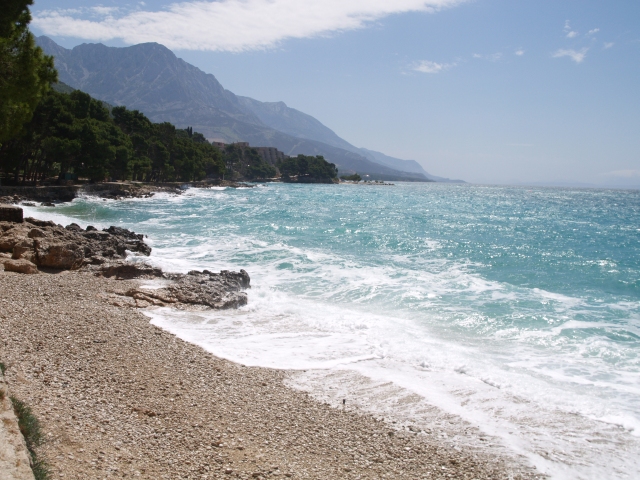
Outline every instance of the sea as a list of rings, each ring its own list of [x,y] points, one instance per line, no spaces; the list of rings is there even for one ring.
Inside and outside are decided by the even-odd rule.
[[[492,447],[559,479],[597,479],[640,478],[640,191],[489,186],[463,184],[399,183],[392,185],[304,185],[271,183],[249,188],[188,189],[181,195],[158,194],[152,198],[111,201],[86,196],[56,207],[25,207],[25,214],[67,225],[122,226],[146,235],[153,251],[149,258],[131,257],[130,261],[147,261],[168,271],[244,269],[251,275],[248,305],[237,310],[188,312],[167,308],[147,311],[151,322],[221,357],[246,365],[292,370],[290,384],[328,402],[356,407],[438,438],[458,449]]]

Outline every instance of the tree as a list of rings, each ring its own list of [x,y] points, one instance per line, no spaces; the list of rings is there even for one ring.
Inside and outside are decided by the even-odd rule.
[[[272,178],[276,175],[276,171],[275,167],[264,161],[256,149],[235,144],[231,144],[226,146],[223,152],[223,159],[227,169],[231,173],[228,178],[254,180],[262,180]]]
[[[34,0],[3,0],[3,4],[0,10],[0,145],[20,132],[24,124],[30,121],[34,111],[40,100],[49,88],[51,83],[57,81],[57,72],[55,71],[52,57],[45,56],[40,48],[36,46],[34,37],[27,28],[32,18],[28,7]]]
[[[361,176],[359,174],[355,173],[356,174],[341,176],[340,178],[343,180],[352,181],[356,183],[357,183],[362,180]]]
[[[330,180],[336,178],[338,172],[335,164],[327,162],[323,156],[306,156],[301,154],[296,157],[291,157],[277,163],[278,168],[285,179],[294,176],[298,176],[298,181],[305,180]]]
[[[123,107],[114,107],[110,113],[105,104],[80,91],[64,93],[51,90],[43,96],[32,117],[20,133],[6,142],[0,150],[0,167],[15,184],[34,184],[57,177],[59,181],[81,178],[92,181],[115,180],[134,180],[158,182],[167,181],[197,181],[209,177],[220,177],[226,172],[220,151],[208,142],[203,135],[192,130],[181,130],[168,123],[154,124],[139,111],[130,111]]]

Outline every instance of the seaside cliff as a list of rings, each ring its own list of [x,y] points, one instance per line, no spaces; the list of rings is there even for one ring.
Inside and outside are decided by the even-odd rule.
[[[102,231],[70,225],[66,228],[27,217],[23,222],[2,222],[0,236],[5,270],[0,272],[0,360],[8,365],[6,375],[12,394],[31,406],[42,425],[46,441],[37,451],[49,464],[52,478],[142,478],[146,479],[279,478],[340,479],[474,478],[515,479],[543,478],[532,469],[501,455],[478,451],[457,451],[433,438],[383,422],[341,404],[331,405],[314,400],[307,394],[284,386],[289,372],[263,368],[250,368],[218,358],[152,325],[138,308],[167,305],[179,308],[228,308],[246,304],[250,277],[244,272],[191,272],[186,275],[174,275],[124,261],[128,250],[143,256],[151,252],[142,236],[115,227]],[[39,274],[27,275],[9,271],[13,261],[31,262]],[[58,258],[75,259],[65,271],[45,266],[55,249]],[[165,288],[149,290],[135,277],[162,278]],[[226,305],[224,298],[238,300]]]

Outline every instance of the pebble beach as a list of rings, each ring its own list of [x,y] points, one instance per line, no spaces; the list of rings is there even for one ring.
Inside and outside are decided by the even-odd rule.
[[[285,385],[289,371],[249,367],[223,360],[150,324],[125,292],[139,285],[138,281],[106,279],[81,271],[45,272],[33,276],[0,271],[0,359],[7,365],[6,378],[12,394],[29,405],[42,424],[46,440],[37,453],[49,464],[52,478],[85,479],[120,478],[170,479],[250,478],[368,479],[389,478],[523,479],[544,478],[525,463],[479,451],[457,451],[433,439],[400,428],[347,406],[322,402]]]

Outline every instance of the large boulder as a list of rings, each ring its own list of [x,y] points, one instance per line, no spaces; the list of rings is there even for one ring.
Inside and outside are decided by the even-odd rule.
[[[32,217],[29,217],[24,220],[28,223],[39,227],[56,227],[57,225],[52,221],[45,221],[36,219]]]
[[[166,278],[174,281],[167,286],[159,289],[152,290],[137,288],[131,290],[126,294],[137,300],[153,305],[159,306],[167,304],[176,304],[189,305],[219,309],[237,308],[248,303],[248,295],[241,289],[250,288],[250,278],[246,271],[242,270],[238,272],[223,271],[215,273],[206,270],[202,272],[192,271],[186,275],[180,274],[164,274]]]
[[[36,258],[39,266],[67,270],[75,270],[82,266],[84,259],[84,249],[76,243],[72,242],[58,242],[54,240],[42,239],[36,239],[34,242]]]
[[[29,232],[27,236],[32,239],[35,238],[43,238],[47,237],[47,235],[44,231],[39,228],[32,228]]]
[[[35,264],[25,259],[20,259],[16,260],[4,260],[4,271],[15,272],[25,274],[37,274],[38,270]]]
[[[23,224],[19,224],[7,222],[0,222],[0,252],[12,252],[15,245],[21,242],[26,238],[30,229]]]
[[[144,263],[117,263],[115,264],[107,264],[100,267],[98,274],[108,278],[115,277],[118,279],[123,279],[146,278],[160,277],[163,275],[162,270]]]
[[[17,260],[20,259],[25,259],[31,262],[37,262],[36,256],[34,248],[34,241],[30,238],[25,238],[14,246],[13,251],[12,258]]]

